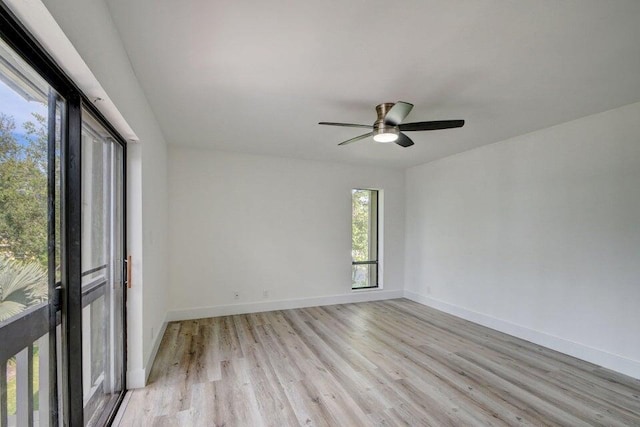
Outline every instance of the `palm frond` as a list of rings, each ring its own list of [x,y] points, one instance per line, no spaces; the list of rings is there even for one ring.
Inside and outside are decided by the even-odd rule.
[[[48,291],[47,274],[45,269],[35,262],[25,263],[2,256],[0,256],[0,321],[4,320],[19,313],[29,306],[46,300]]]
[[[27,306],[18,302],[12,301],[0,301],[0,323],[18,314],[27,308]]]

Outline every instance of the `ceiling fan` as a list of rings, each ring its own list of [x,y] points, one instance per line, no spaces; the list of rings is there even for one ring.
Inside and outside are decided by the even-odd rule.
[[[376,106],[378,118],[373,125],[327,122],[319,122],[320,125],[324,125],[372,129],[372,131],[345,141],[337,145],[346,145],[368,137],[373,136],[374,141],[384,143],[394,142],[403,147],[408,147],[414,145],[414,141],[401,132],[437,130],[462,127],[466,123],[462,120],[431,121],[408,123],[402,123],[414,106],[409,103],[400,101],[396,103],[383,103]]]

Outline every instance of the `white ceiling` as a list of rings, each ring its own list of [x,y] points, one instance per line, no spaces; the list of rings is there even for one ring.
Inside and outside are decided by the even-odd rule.
[[[640,1],[600,0],[475,1],[471,0],[367,1],[308,0],[244,1],[107,0],[134,69],[166,137],[171,144],[292,157],[398,167],[411,166],[602,111],[640,101]],[[337,128],[316,125],[319,120],[371,124],[375,119],[375,104],[403,100],[416,105],[406,121],[466,119],[465,128],[408,134],[417,144],[409,149],[365,140],[339,148],[338,142],[363,133],[361,129]]]

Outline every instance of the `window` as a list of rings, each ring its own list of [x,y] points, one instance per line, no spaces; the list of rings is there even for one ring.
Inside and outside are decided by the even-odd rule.
[[[379,286],[378,233],[378,191],[367,189],[352,189],[352,289],[375,288]]]

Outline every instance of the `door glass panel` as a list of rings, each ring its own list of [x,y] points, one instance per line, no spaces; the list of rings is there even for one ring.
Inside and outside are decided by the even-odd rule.
[[[83,398],[85,423],[89,425],[101,425],[111,410],[123,388],[123,207],[123,150],[106,129],[85,110],[83,114],[82,141],[82,273],[83,372]]]
[[[51,405],[56,405],[56,338],[48,334],[55,329],[55,322],[50,324],[49,295],[59,275],[60,197],[60,159],[61,119],[64,103],[51,87],[4,42],[0,39],[0,425],[34,425],[47,426],[58,421]]]

